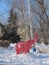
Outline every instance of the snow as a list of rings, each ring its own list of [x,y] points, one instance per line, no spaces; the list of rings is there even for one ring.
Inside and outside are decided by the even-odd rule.
[[[15,47],[16,43],[10,43],[10,47]]]
[[[14,46],[12,49],[11,47],[7,48],[1,48],[0,46],[0,64],[7,65],[49,65],[49,53],[43,53],[31,52],[26,54],[22,54],[16,55]]]

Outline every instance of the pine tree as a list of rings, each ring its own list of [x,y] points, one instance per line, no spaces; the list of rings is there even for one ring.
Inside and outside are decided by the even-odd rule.
[[[17,22],[16,21],[18,20],[17,13],[13,11],[12,7],[9,13],[8,21],[9,25],[8,26],[10,27],[7,27],[4,34],[1,38],[3,40],[8,40],[14,43],[15,42],[19,42],[20,40],[20,35],[17,34]]]
[[[10,9],[8,20],[9,18],[8,23],[11,25],[16,25],[17,22],[16,21],[18,20],[17,13],[13,11],[13,8],[11,8],[11,11]]]
[[[10,27],[11,29],[10,29],[9,37],[10,37],[9,40],[11,40],[11,42],[17,42],[20,41],[20,36],[17,34],[17,20],[18,20],[17,13],[13,11],[13,8],[12,7],[9,14],[10,14],[8,19],[9,19],[8,22],[9,22],[10,26],[12,26],[12,27]],[[12,25],[13,25],[13,26]]]

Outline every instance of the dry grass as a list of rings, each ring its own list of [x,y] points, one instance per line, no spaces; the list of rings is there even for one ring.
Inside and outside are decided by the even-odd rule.
[[[0,40],[0,47],[8,47],[10,45],[10,41],[5,40],[5,41]]]

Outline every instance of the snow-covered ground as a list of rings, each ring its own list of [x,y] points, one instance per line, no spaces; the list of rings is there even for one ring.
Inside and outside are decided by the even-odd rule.
[[[14,48],[10,47],[7,49],[8,48],[3,49],[5,48],[0,48],[0,64],[7,65],[49,65],[49,53],[39,53],[35,52],[24,54],[22,54],[16,55],[15,50]]]

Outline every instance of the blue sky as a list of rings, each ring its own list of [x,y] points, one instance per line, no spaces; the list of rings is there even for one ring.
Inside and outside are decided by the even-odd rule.
[[[4,0],[2,0],[0,1],[0,23],[6,24],[7,23],[8,15],[9,15],[9,12],[7,12],[9,10],[10,7],[7,4],[6,2],[4,2]],[[27,4],[27,0],[25,0],[25,6]],[[27,6],[26,6],[27,7]],[[27,8],[26,8],[27,9]]]
[[[9,10],[9,6],[3,1],[5,0],[0,0],[0,22],[4,24],[8,23],[7,22],[7,18],[9,14],[7,11]],[[47,13],[49,16],[49,0],[45,0],[46,5],[48,5],[48,8]],[[27,0],[25,0],[25,4],[27,4]],[[33,2],[35,0],[33,0],[31,1]],[[33,3],[33,4],[34,4],[35,3]],[[4,14],[3,15],[3,13],[4,13]]]
[[[49,17],[49,0],[45,0],[45,4],[47,5],[47,13]]]
[[[0,22],[4,24],[8,23],[6,21],[8,13],[7,10],[8,12],[9,8],[5,2],[3,1],[5,0],[1,0],[0,3]]]

